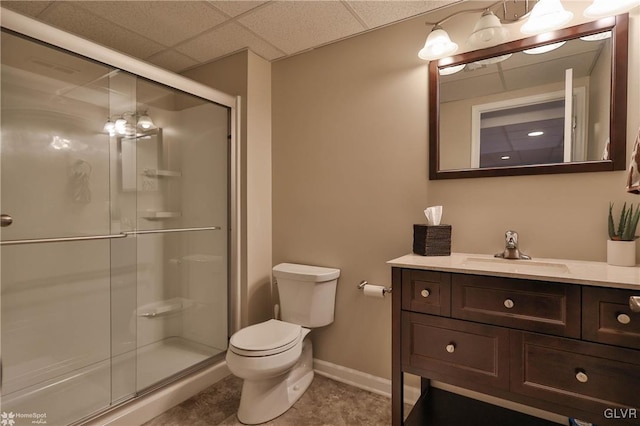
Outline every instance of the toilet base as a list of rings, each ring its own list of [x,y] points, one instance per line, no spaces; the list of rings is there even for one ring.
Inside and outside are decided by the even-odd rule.
[[[314,375],[313,366],[312,345],[310,340],[305,339],[303,343],[302,352],[298,362],[285,374],[272,378],[254,381],[245,379],[243,384],[239,409],[237,415],[239,421],[244,424],[257,424],[269,421],[283,414],[298,400],[311,384]]]

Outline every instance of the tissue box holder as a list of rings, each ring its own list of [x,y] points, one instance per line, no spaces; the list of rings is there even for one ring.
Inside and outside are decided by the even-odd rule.
[[[414,224],[413,247],[413,253],[426,256],[449,256],[451,253],[451,225],[436,225]]]

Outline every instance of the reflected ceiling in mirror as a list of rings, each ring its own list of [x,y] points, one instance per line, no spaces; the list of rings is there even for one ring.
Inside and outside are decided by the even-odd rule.
[[[621,15],[510,43],[441,60],[430,64],[430,179],[610,170],[625,169],[627,15]]]

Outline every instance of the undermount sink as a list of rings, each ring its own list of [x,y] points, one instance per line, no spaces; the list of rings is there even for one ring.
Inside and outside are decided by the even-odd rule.
[[[482,258],[468,257],[463,261],[463,265],[471,267],[488,268],[492,270],[498,271],[518,273],[569,273],[569,269],[566,264],[528,260],[515,260],[496,258]]]

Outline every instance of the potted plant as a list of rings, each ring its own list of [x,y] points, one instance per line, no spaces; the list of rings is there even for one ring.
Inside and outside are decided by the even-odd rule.
[[[626,208],[626,202],[623,206],[617,227],[614,221],[613,214],[613,203],[610,203],[609,210],[608,225],[609,239],[607,243],[607,263],[611,265],[620,266],[636,266],[636,230],[640,216],[640,205],[634,209],[633,203],[629,209]]]

